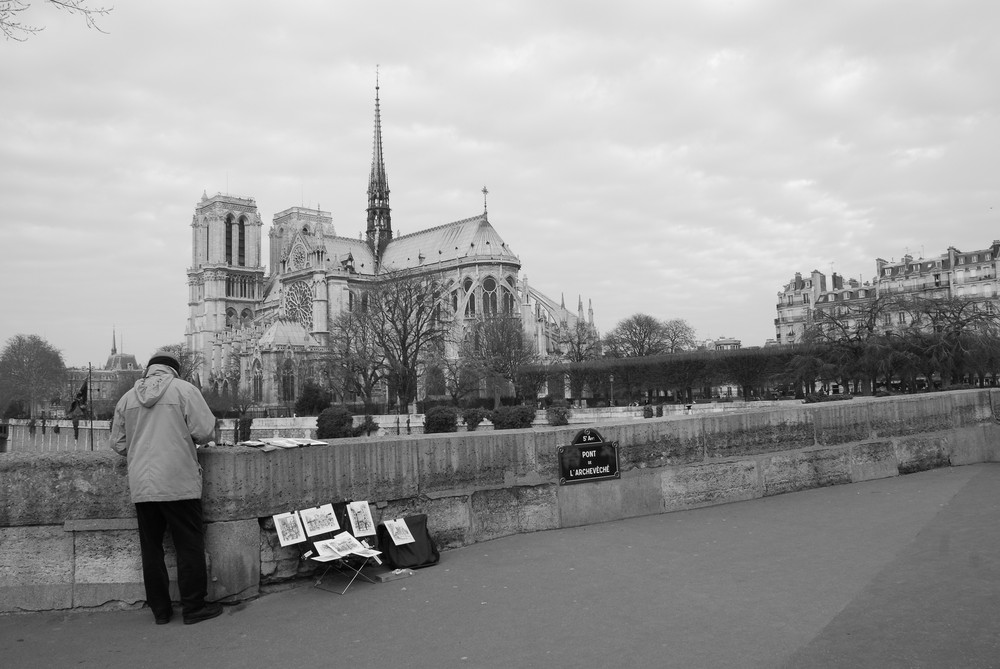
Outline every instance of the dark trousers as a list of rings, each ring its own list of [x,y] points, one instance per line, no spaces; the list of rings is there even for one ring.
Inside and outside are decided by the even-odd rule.
[[[183,615],[187,615],[202,608],[207,594],[207,573],[205,559],[202,504],[200,499],[136,503],[143,572],[147,603],[156,617],[165,617],[172,609],[169,591],[169,578],[164,559],[163,540],[166,529],[170,530],[177,556],[177,578]]]

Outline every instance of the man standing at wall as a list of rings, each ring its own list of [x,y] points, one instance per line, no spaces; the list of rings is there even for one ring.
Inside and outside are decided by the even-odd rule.
[[[169,623],[173,614],[169,590],[169,577],[164,561],[163,538],[168,527],[177,553],[177,579],[185,624],[197,623],[220,615],[223,607],[217,603],[206,603],[207,589],[202,502],[202,474],[195,445],[208,443],[214,436],[215,418],[198,388],[179,378],[180,364],[175,354],[159,350],[150,360],[143,376],[116,404],[111,433],[111,447],[127,458],[129,486],[137,514],[146,598],[158,625]]]

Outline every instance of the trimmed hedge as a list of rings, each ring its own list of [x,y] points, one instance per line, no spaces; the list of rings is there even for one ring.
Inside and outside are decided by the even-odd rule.
[[[523,429],[531,427],[535,416],[535,412],[532,408],[524,406],[515,406],[513,407],[501,407],[490,413],[490,419],[492,422],[495,430],[512,429]]]
[[[425,415],[424,424],[424,433],[444,433],[457,431],[458,415],[458,410],[450,406],[435,406],[428,410]]]

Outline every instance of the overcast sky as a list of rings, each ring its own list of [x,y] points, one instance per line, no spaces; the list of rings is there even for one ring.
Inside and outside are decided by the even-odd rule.
[[[871,280],[876,260],[985,248],[1000,235],[998,185],[1000,6],[995,0],[784,2],[729,1],[663,2],[500,1],[496,2],[163,1],[119,2],[98,31],[37,0],[22,19],[46,28],[25,42],[0,42],[0,286],[0,343],[19,333],[40,335],[61,351],[68,366],[104,365],[115,329],[142,364],[158,346],[184,341],[193,210],[203,192],[255,197],[267,232],[274,214],[293,205],[330,210],[339,236],[357,237],[365,228],[366,191],[372,148],[375,72],[378,64],[384,145],[395,234],[406,234],[479,214],[488,187],[490,221],[517,255],[532,286],[575,309],[579,297],[593,304],[596,325],[603,333],[635,312],[689,321],[700,339],[737,336],[748,347],[774,337],[776,295],[798,270]]]

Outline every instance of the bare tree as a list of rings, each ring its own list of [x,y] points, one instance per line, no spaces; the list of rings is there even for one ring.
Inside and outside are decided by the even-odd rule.
[[[625,358],[632,357],[643,357],[667,352],[667,344],[664,324],[655,318],[647,314],[637,313],[619,322],[605,337],[605,353],[611,357]]]
[[[695,344],[695,330],[683,319],[675,318],[663,322],[663,338],[665,345],[665,352],[674,353],[694,348]]]
[[[582,320],[578,320],[572,325],[567,325],[559,328],[557,335],[557,344],[560,350],[561,357],[568,362],[580,362],[600,357],[602,350],[602,344],[593,326]]]
[[[473,363],[480,369],[491,388],[494,399],[494,409],[499,407],[502,388],[508,381],[514,388],[516,393],[518,388],[517,377],[519,369],[536,361],[530,342],[526,338],[520,317],[499,315],[476,320],[468,332],[462,348],[462,357]]]
[[[9,339],[0,355],[0,394],[4,399],[5,405],[12,400],[19,400],[27,404],[29,412],[34,416],[37,406],[47,405],[51,399],[58,397],[65,378],[66,370],[61,353],[40,336],[19,334]]]
[[[193,384],[200,387],[200,371],[205,362],[203,352],[187,349],[183,343],[161,346],[156,350],[166,351],[176,356],[181,366],[180,374],[180,378]]]
[[[407,406],[416,398],[420,368],[440,346],[445,336],[444,320],[447,316],[447,304],[443,291],[434,278],[410,274],[404,271],[388,271],[378,276],[370,283],[358,309],[358,318],[373,335],[374,341],[385,356],[390,398],[397,398],[399,408]]]
[[[22,22],[22,15],[32,4],[31,0],[0,0],[0,29],[7,40],[24,41],[30,36],[43,30],[44,27]],[[99,18],[106,16],[112,11],[114,7],[96,6],[88,6],[88,0],[42,0],[40,1],[83,18],[88,28],[104,33],[98,23]]]
[[[472,361],[466,359],[462,356],[451,358],[447,357],[443,351],[438,351],[428,357],[428,366],[435,369],[443,375],[444,391],[450,397],[453,404],[458,405],[465,399],[477,394],[480,388],[482,370]]]
[[[872,354],[874,343],[884,335],[892,314],[898,307],[896,296],[883,294],[868,299],[845,303],[833,302],[816,309],[813,315],[813,325],[808,328],[804,337],[804,343],[815,343],[825,346],[830,353],[830,362],[836,366],[838,375],[843,382],[851,379],[860,380],[865,386],[864,391],[870,393],[874,382],[879,374],[879,357]]]
[[[362,313],[346,312],[336,320],[331,329],[327,353],[327,378],[331,386],[342,399],[349,393],[361,396],[367,405],[373,404],[375,389],[386,374],[386,360],[368,320]]]
[[[919,341],[926,357],[940,374],[944,385],[949,385],[954,378],[962,378],[967,372],[972,352],[989,349],[987,341],[995,339],[1000,333],[1000,316],[990,301],[968,297],[930,298],[914,297],[901,302],[899,306],[909,317],[907,333]]]

